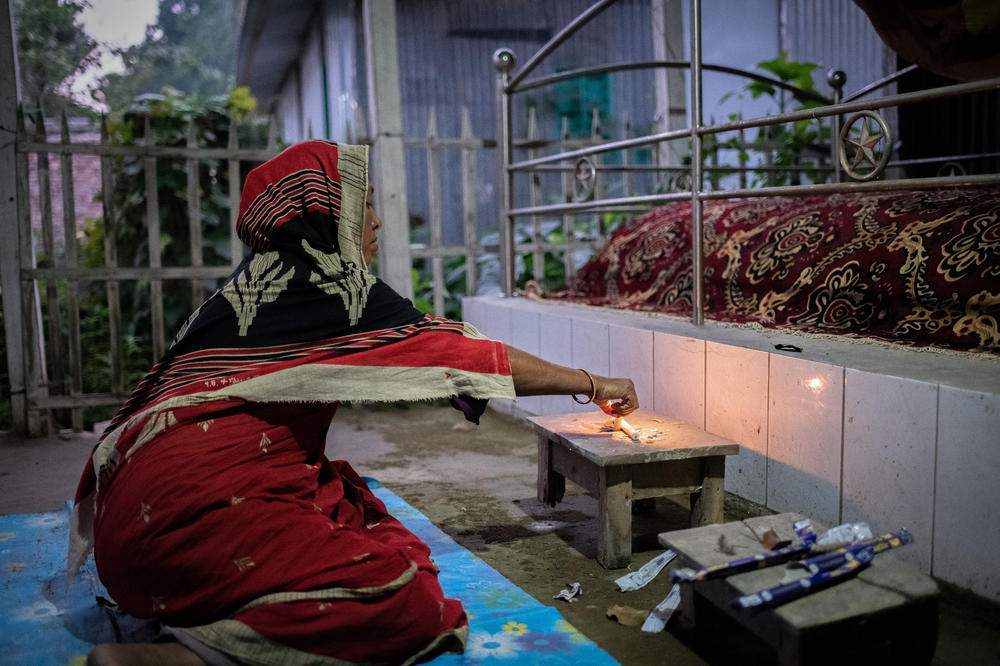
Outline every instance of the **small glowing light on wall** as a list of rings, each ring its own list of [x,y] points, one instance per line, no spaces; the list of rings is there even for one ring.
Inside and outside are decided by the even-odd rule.
[[[815,377],[807,380],[806,384],[811,390],[817,391],[823,388],[824,384],[823,379],[819,377]]]

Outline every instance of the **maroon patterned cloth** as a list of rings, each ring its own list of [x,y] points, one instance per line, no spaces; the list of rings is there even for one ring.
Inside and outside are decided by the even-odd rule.
[[[794,198],[769,198],[707,202],[704,207],[704,290],[706,319],[724,322],[753,323],[772,328],[872,338],[905,345],[1000,353],[1000,188],[971,188],[967,189],[844,194]],[[678,203],[654,210],[623,225],[580,271],[565,290],[545,296],[554,300],[565,300],[597,306],[691,316],[691,203]]]

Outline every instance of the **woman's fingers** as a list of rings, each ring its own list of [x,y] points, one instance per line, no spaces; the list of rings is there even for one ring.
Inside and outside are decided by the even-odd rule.
[[[636,392],[632,380],[625,378],[601,378],[595,400],[605,413],[615,416],[624,416],[636,410],[639,406]]]

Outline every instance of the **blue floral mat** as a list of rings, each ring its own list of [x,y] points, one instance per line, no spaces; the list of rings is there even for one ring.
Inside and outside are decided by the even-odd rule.
[[[138,630],[130,630],[95,600],[108,595],[98,580],[92,557],[76,579],[68,582],[65,577],[70,507],[61,512],[0,516],[0,571],[3,581],[0,610],[0,663],[29,666],[84,666],[91,645],[140,635]],[[430,663],[443,665],[490,664],[562,664],[578,666],[616,664],[611,657],[562,618],[558,610],[541,604],[432,524],[429,519],[379,483],[368,478],[369,485],[393,515],[430,546],[434,559],[441,571],[439,579],[446,595],[462,602],[470,619],[470,636],[464,655],[443,655]]]

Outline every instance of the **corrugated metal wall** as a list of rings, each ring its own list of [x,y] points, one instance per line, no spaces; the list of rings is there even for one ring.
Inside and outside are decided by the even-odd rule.
[[[827,71],[833,68],[842,70],[848,75],[844,92],[848,94],[896,70],[894,59],[877,34],[863,11],[854,3],[847,0],[780,0],[780,50],[789,52],[789,58],[798,61],[814,62],[820,65],[814,74],[817,88],[824,92],[829,90],[826,80]]]
[[[849,95],[871,83],[893,73],[898,69],[894,53],[883,43],[864,12],[853,2],[846,0],[779,0],[780,31],[779,36],[779,50],[787,51],[791,60],[816,63],[820,66],[812,73],[816,88],[827,95],[832,95],[832,90],[827,81],[828,72],[835,69],[843,71],[847,77],[842,93]],[[887,123],[894,138],[899,138],[898,111],[893,106],[880,111]],[[892,83],[870,93],[870,98],[897,93],[896,83]]]
[[[317,15],[308,32],[302,36],[303,47],[298,60],[291,68],[278,96],[275,113],[284,141],[291,143],[311,138],[325,138],[342,141],[356,141],[360,139],[359,120],[366,106],[367,87],[363,51],[363,31],[359,13],[361,4],[356,0],[342,0],[337,2],[328,2]],[[326,86],[323,79],[325,71]]]
[[[400,78],[404,131],[407,136],[425,136],[432,107],[437,109],[437,129],[440,136],[456,137],[460,134],[461,107],[468,107],[475,136],[496,139],[496,73],[491,56],[500,47],[512,48],[521,64],[591,4],[593,0],[498,0],[494,2],[397,2]],[[535,75],[611,62],[653,58],[649,0],[624,0],[604,12],[566,44],[551,54]],[[602,134],[610,139],[622,136],[626,119],[646,124],[638,131],[647,132],[655,112],[651,72],[617,74],[606,79],[607,95],[602,122]],[[412,147],[407,154],[408,205],[417,219],[427,216],[427,181],[423,151]],[[481,229],[495,225],[498,212],[495,188],[499,183],[497,159],[482,159],[478,166],[479,181],[484,185],[477,199]],[[560,120],[555,113],[542,113],[557,106],[552,94],[540,90],[529,98],[539,111],[539,135],[554,139],[559,136]],[[461,173],[459,150],[443,151],[441,182],[446,191]],[[515,106],[516,121],[515,137],[527,134],[527,97]],[[460,199],[445,198],[444,219],[461,219]],[[445,243],[462,243],[461,225],[443,230]],[[589,107],[576,125],[590,134]]]
[[[591,0],[500,0],[493,2],[398,2],[400,72],[403,104],[405,108],[404,131],[417,136],[426,129],[429,107],[458,108],[464,105],[473,110],[473,131],[482,135],[495,133],[495,71],[491,55],[499,47],[512,48],[521,64],[550,38],[592,4]],[[544,63],[541,72],[552,72],[611,61],[653,57],[649,0],[624,0],[603,13],[569,43],[556,50]],[[624,82],[614,93],[615,104],[623,106],[647,94],[633,83]],[[441,118],[439,128],[443,134],[457,134],[459,130],[458,114]]]
[[[322,48],[321,30],[313,29],[305,38],[302,56],[299,63],[303,84],[301,94],[303,113],[302,138],[320,138],[326,136],[326,129],[329,121],[326,115],[326,105],[324,97],[323,73],[325,69],[324,54]]]

